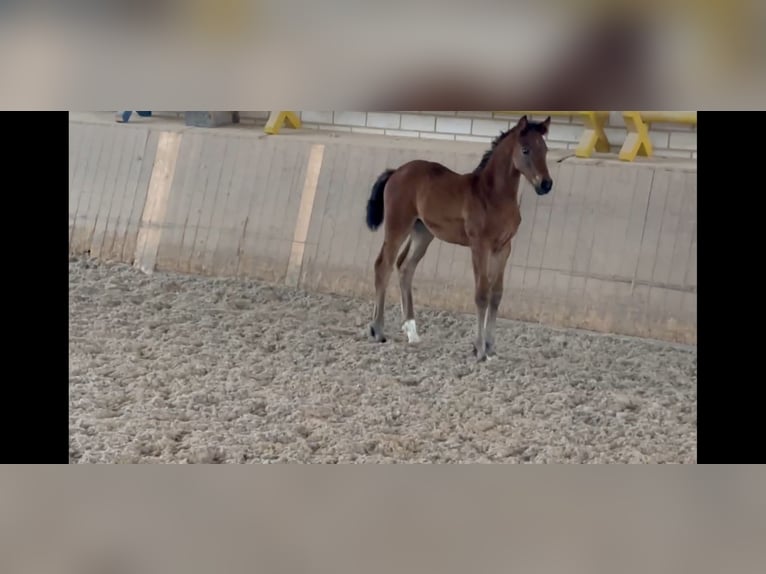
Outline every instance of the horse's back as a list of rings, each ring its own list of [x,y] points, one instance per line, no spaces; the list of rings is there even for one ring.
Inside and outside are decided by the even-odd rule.
[[[459,174],[440,163],[427,160],[412,160],[402,165],[397,171],[404,177],[412,178],[413,177],[428,177],[459,176]]]

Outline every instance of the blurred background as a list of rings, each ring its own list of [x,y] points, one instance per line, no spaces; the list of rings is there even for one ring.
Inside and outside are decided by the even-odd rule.
[[[588,573],[754,573],[763,571],[764,472],[759,467],[731,466],[542,466],[512,472],[510,467],[420,466],[399,467],[370,465],[353,468],[279,465],[262,470],[233,466],[84,465],[76,467],[6,467],[0,470],[0,571],[6,574],[124,574],[295,573],[471,572]]]
[[[581,1],[478,1],[391,0],[384,3],[332,0],[320,3],[303,0],[104,0],[0,2],[0,103],[7,109],[119,109],[140,104],[147,109],[515,109],[755,109],[763,100],[765,83],[763,29],[765,8],[752,0],[673,0],[669,2]]]

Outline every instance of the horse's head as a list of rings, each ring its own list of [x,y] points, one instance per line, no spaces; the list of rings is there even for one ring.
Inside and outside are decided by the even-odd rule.
[[[551,119],[550,115],[544,122],[530,122],[525,114],[519,121],[517,125],[518,135],[512,155],[512,161],[515,168],[521,172],[534,188],[538,195],[545,195],[552,190],[553,182],[550,176],[546,160],[547,152],[547,146],[543,137],[547,134]]]

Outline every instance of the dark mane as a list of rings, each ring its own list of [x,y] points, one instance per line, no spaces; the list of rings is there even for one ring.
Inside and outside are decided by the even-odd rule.
[[[482,171],[489,161],[494,151],[499,143],[505,138],[512,133],[516,126],[508,130],[500,133],[491,143],[491,148],[484,153],[480,162],[478,166],[474,169],[473,173],[477,174]]]
[[[518,127],[518,124],[499,134],[491,144],[491,148],[485,152],[478,166],[474,169],[473,173],[476,174],[480,173],[486,166],[490,160],[494,151],[499,144]],[[543,131],[542,122],[535,122],[529,121],[527,127],[520,135],[524,135],[530,131]]]

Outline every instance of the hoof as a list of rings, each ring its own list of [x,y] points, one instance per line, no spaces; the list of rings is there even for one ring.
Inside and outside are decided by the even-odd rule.
[[[386,342],[386,338],[381,334],[383,333],[378,333],[374,326],[375,325],[370,325],[369,328],[369,334],[372,339],[377,342],[384,343]]]
[[[404,322],[402,326],[402,331],[407,335],[408,343],[412,344],[416,344],[420,342],[420,338],[417,332],[416,324],[414,320],[409,320]]]
[[[479,351],[475,342],[473,345],[473,353],[476,358],[477,362],[482,362],[486,360],[487,359],[487,355],[485,351]]]

